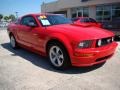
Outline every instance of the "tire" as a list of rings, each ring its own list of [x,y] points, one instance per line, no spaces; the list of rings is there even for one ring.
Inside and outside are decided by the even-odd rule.
[[[12,34],[10,37],[10,43],[12,48],[14,49],[18,48],[16,40],[14,36]]]
[[[50,62],[54,68],[55,67],[57,69],[63,69],[61,70],[66,69],[70,66],[71,66],[71,64],[69,56],[67,51],[64,46],[60,43],[56,42],[58,43],[51,42],[53,43],[51,43],[48,45],[48,49],[46,50],[48,50],[48,54]]]

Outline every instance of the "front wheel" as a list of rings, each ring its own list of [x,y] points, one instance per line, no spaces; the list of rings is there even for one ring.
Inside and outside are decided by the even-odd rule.
[[[64,69],[68,67],[69,65],[70,67],[70,61],[69,56],[66,50],[63,45],[62,45],[59,43],[52,43],[49,45],[48,52],[50,61],[53,66],[58,69]]]

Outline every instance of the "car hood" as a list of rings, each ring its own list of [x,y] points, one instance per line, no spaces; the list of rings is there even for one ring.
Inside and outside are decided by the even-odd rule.
[[[78,40],[82,39],[86,40],[95,39],[104,38],[113,36],[115,35],[111,32],[107,30],[101,28],[90,26],[92,27],[83,27],[73,24],[63,24],[59,25],[56,25],[47,27],[47,29],[52,31],[52,32],[65,34],[70,37],[77,39],[80,39]]]
[[[75,22],[77,23],[73,23],[77,26],[86,27],[91,27],[93,25],[89,23],[81,23]]]

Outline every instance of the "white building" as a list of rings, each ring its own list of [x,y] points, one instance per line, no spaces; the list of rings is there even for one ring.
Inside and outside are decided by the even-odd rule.
[[[99,21],[109,21],[113,19],[113,18],[120,17],[120,0],[57,0],[57,1],[49,3],[43,3],[41,6],[41,12],[58,13],[63,14],[67,16],[69,18],[79,17],[84,16],[88,16],[95,19]]]

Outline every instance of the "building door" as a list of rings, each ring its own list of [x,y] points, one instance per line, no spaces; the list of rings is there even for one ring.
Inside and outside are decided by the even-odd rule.
[[[83,17],[83,10],[78,10],[77,13],[77,17]]]
[[[72,18],[79,17],[89,17],[89,8],[87,7],[82,7],[78,8],[73,8],[72,11]]]

